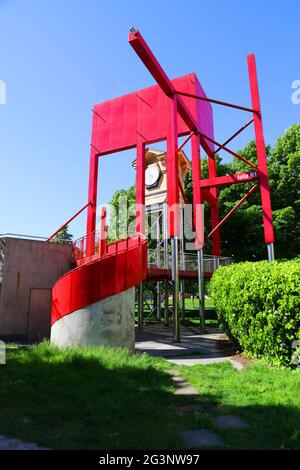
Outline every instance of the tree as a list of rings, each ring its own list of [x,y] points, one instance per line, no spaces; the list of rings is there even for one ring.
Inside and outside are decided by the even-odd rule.
[[[125,238],[129,235],[129,228],[134,220],[135,216],[135,211],[136,191],[135,186],[130,186],[127,190],[123,189],[117,190],[114,194],[110,202],[111,210],[109,215],[108,232],[108,237],[111,241],[120,239]]]
[[[58,233],[51,241],[58,243],[72,243],[73,239],[73,235],[69,233],[68,226],[67,226],[59,232]]]
[[[291,258],[299,255],[300,251],[300,122],[288,128],[285,132],[277,141],[271,154],[269,164],[269,170],[272,199],[274,223],[276,239],[276,250],[277,256]]]

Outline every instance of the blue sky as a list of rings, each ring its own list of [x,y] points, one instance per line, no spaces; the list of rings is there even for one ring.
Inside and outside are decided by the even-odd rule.
[[[94,104],[153,84],[153,80],[127,42],[128,30],[132,26],[140,30],[170,77],[196,72],[208,96],[246,105],[250,105],[246,57],[248,53],[256,52],[266,142],[271,144],[292,124],[300,121],[300,105],[291,104],[291,82],[300,78],[299,55],[299,24],[300,4],[298,0],[204,1],[173,1],[63,0],[0,0],[1,41],[0,77],[6,84],[6,105],[0,105],[0,196],[1,200],[0,233],[8,232],[47,236],[86,203],[91,125],[91,109]],[[134,158],[134,151],[123,154],[105,157],[100,161],[99,176],[99,202],[107,202],[117,188],[130,186],[135,179],[130,163]],[[214,107],[216,140],[223,141],[249,118],[245,113]],[[84,234],[86,217],[82,216],[69,227],[75,236]],[[230,147],[236,151],[249,141],[252,134],[249,130]]]

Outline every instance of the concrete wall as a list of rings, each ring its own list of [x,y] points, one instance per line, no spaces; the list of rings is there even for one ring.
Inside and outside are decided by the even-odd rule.
[[[78,310],[67,315],[58,320],[52,325],[51,332],[51,342],[57,346],[64,347],[75,345],[85,346],[92,345],[105,345],[113,347],[125,347],[133,350],[135,343],[135,322],[134,318],[135,298],[135,289],[134,287],[127,290],[90,305],[83,309]]]
[[[58,278],[72,268],[72,246],[62,244],[12,238],[0,239],[0,278],[2,274],[2,287],[0,293],[0,338],[15,337],[34,340],[50,333],[50,321],[51,289]]]

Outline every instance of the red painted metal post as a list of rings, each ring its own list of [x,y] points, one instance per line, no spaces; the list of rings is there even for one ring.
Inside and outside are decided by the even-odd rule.
[[[98,169],[98,154],[97,150],[94,146],[94,139],[95,133],[98,116],[94,111],[92,122],[92,131],[91,142],[90,159],[89,178],[88,195],[89,207],[87,217],[87,224],[86,231],[87,237],[86,256],[90,256],[94,254],[95,248],[95,240],[96,220],[97,198]]]
[[[201,212],[202,208],[202,198],[201,189],[199,183],[201,176],[200,149],[199,135],[193,134],[191,138],[192,165],[192,175],[193,197],[194,222],[195,234],[195,248],[196,250],[204,248],[204,228],[202,225],[203,220]]]
[[[138,135],[137,143],[136,169],[136,232],[144,234],[145,230],[145,216],[144,212],[145,204],[145,147],[144,143]]]
[[[217,187],[211,187],[209,190],[211,194],[215,201],[215,203],[210,206],[211,216],[211,226],[213,231],[212,242],[212,254],[215,256],[220,256],[221,252],[220,231],[218,227],[219,221],[218,195]],[[209,178],[214,178],[217,176],[216,167],[216,160],[214,154],[208,154],[208,170]]]
[[[194,216],[195,238],[195,249],[197,250],[198,270],[198,281],[199,303],[199,311],[200,329],[204,334],[205,328],[204,284],[203,248],[204,250],[204,216],[203,212],[201,188],[199,183],[201,179],[200,141],[198,134],[193,134],[191,138],[192,166],[192,178],[193,194]]]
[[[95,231],[96,227],[96,216],[97,194],[98,170],[98,156],[95,149],[91,146],[90,159],[89,184],[88,191],[88,197],[90,205],[88,210],[87,219],[87,227],[86,231],[87,235]]]
[[[264,229],[264,239],[267,244],[274,244],[274,232],[272,218],[270,191],[268,176],[267,161],[263,131],[259,93],[256,66],[255,55],[252,54],[247,56],[252,105],[255,111],[253,114],[256,145],[257,152],[260,186],[262,208]]]
[[[168,98],[169,102],[169,125],[167,139],[167,191],[168,203],[169,235],[170,237],[179,236],[180,232],[180,227],[179,194],[179,176],[178,172],[179,168],[178,161],[178,143],[177,120],[177,97],[172,98]]]
[[[99,256],[102,257],[106,253],[107,233],[107,229],[106,220],[107,212],[105,207],[101,207],[100,222],[99,241]]]

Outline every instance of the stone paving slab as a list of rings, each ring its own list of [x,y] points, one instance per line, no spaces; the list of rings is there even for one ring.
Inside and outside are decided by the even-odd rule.
[[[39,447],[37,444],[28,442],[24,442],[20,440],[12,438],[9,438],[2,435],[0,435],[0,451],[3,450],[50,450],[48,449],[43,447]]]
[[[194,447],[200,447],[219,446],[223,446],[224,442],[221,437],[218,436],[215,432],[205,429],[196,429],[194,430],[189,430],[181,432],[181,436],[187,446],[191,448]]]
[[[194,327],[183,327],[181,330],[181,343],[173,343],[172,329],[159,324],[144,325],[144,331],[136,331],[136,344],[135,342],[136,351],[145,352],[150,355],[162,357],[177,365],[187,366],[215,364],[229,360],[235,369],[239,371],[243,369],[244,364],[232,358],[233,351],[233,344],[226,339],[226,335],[220,330],[215,328],[210,330],[205,334],[200,334],[198,329]]]
[[[198,393],[195,389],[195,388],[179,375],[177,373],[173,372],[171,375],[173,381],[176,388],[175,393],[175,395],[183,395],[194,396],[198,395]]]
[[[189,404],[177,406],[175,408],[176,415],[183,416],[188,413],[192,413],[194,414],[203,412],[204,410],[203,404],[202,404],[192,403],[194,404]]]
[[[218,416],[215,416],[212,421],[213,421],[216,426],[221,429],[244,429],[249,427],[249,425],[242,419],[236,416],[232,415],[222,415]]]
[[[231,342],[224,340],[224,333],[220,330],[214,329],[205,334],[200,334],[199,330],[193,327],[183,327],[181,330],[181,343],[173,343],[172,328],[164,326],[160,324],[155,325],[146,325],[143,331],[136,331],[136,341],[135,345],[136,351],[145,352],[153,356],[158,356],[168,358],[181,358],[185,356],[198,355],[203,359],[230,357],[233,353],[233,347]]]
[[[197,356],[191,356],[189,357],[166,358],[168,361],[180,366],[208,365],[225,362],[225,361],[229,361],[233,366],[236,370],[240,371],[244,368],[243,364],[231,358],[226,356],[224,357],[208,357],[204,358]]]

